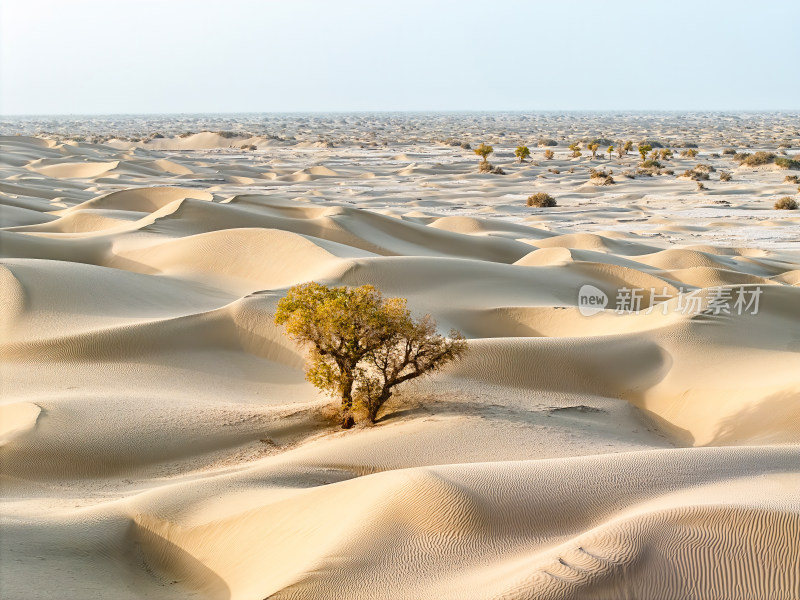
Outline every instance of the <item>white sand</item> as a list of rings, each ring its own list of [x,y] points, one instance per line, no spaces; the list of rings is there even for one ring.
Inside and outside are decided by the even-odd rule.
[[[626,138],[640,126],[654,137],[695,140],[702,156],[666,163],[676,174],[625,179],[637,158],[569,159],[562,139],[551,162],[530,137],[534,163],[514,164],[515,132],[500,140],[490,123],[463,118],[469,142],[493,141],[504,176],[477,174],[477,156],[456,146],[411,140],[402,118],[385,118],[377,147],[367,145],[377,117],[341,123],[290,141],[246,134],[232,139],[209,133],[103,145],[23,136],[0,137],[0,255],[2,349],[0,594],[5,598],[201,598],[255,600],[266,598],[799,599],[800,577],[800,213],[771,210],[774,199],[797,192],[782,180],[789,171],[737,168],[728,156],[709,158],[736,141],[767,149],[777,125],[766,117],[752,117],[753,129],[665,119],[546,122],[565,136],[593,127]],[[270,314],[287,287],[311,279],[332,284],[374,284],[471,339],[466,360],[400,394],[376,425],[342,432],[330,418],[329,401],[303,380],[303,357],[271,322]],[[758,314],[682,313],[678,307],[693,290],[707,302],[716,288],[761,290]],[[609,296],[609,309],[589,318],[578,311],[578,290],[588,283]],[[705,192],[676,175],[702,162],[734,173],[730,183],[712,173]],[[640,313],[616,314],[616,295],[621,287],[645,289]],[[417,138],[443,136],[450,120],[409,121]],[[612,168],[617,184],[601,187],[588,183],[589,167]],[[524,198],[541,190],[557,197],[556,209],[528,208]],[[668,295],[651,310],[650,288]],[[257,152],[230,148],[252,142]]]

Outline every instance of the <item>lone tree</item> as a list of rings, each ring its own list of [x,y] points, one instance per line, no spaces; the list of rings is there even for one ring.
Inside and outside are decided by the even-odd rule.
[[[529,157],[531,153],[528,147],[523,145],[519,145],[515,151],[515,155],[520,163],[524,162],[525,159]]]
[[[587,147],[592,153],[592,158],[596,158],[596,154],[598,149],[599,149],[599,144],[597,143],[590,143]]]
[[[572,157],[575,158],[579,157],[583,154],[580,151],[580,147],[578,143],[573,143],[568,146],[568,147],[572,152]]]
[[[648,151],[649,153],[652,149],[652,148],[649,144],[641,144],[638,146],[638,150],[640,154],[643,163],[646,159]]]
[[[629,140],[630,141],[626,141],[623,147],[626,156],[629,152],[630,152],[633,147],[633,142]]]
[[[341,399],[342,428],[352,427],[355,422],[354,409],[356,405],[365,409],[370,422],[374,422],[380,407],[391,397],[394,387],[406,381],[430,373],[463,355],[466,350],[466,342],[459,332],[451,331],[449,338],[436,334],[436,324],[428,314],[420,320],[413,319],[403,298],[386,298],[371,285],[352,288],[326,286],[313,282],[293,286],[277,305],[275,324],[285,325],[289,337],[309,349],[306,377],[313,385]]]
[[[494,150],[493,147],[482,142],[478,147],[474,149],[474,153],[482,157],[484,163],[488,163],[488,156],[495,151]]]

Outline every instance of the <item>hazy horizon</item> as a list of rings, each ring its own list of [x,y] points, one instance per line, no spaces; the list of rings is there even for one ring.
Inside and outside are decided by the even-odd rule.
[[[800,5],[787,0],[753,8],[742,0],[697,3],[681,0],[664,7],[623,0],[610,5],[587,2],[557,3],[506,1],[489,5],[472,0],[429,2],[410,0],[388,6],[359,0],[278,2],[122,0],[118,2],[31,0],[24,3],[2,2],[0,56],[0,112],[5,116],[418,112],[774,112],[800,109],[800,83],[789,71],[790,59],[799,49],[793,29],[800,15]]]

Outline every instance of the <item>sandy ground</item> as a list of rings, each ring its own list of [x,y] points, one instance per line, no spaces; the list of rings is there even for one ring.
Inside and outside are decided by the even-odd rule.
[[[724,148],[777,150],[782,140],[800,144],[797,126],[779,115],[728,118],[514,117],[338,117],[342,123],[288,116],[274,135],[197,133],[180,137],[186,122],[158,121],[164,137],[136,141],[128,121],[114,125],[126,135],[104,135],[96,123],[65,125],[103,143],[68,141],[60,134],[0,137],[1,385],[2,534],[0,538],[0,595],[10,600],[43,598],[374,599],[799,599],[800,589],[800,213],[771,209],[777,198],[798,193],[782,169],[737,167]],[[303,354],[272,324],[271,313],[288,286],[310,280],[333,284],[373,284],[470,338],[468,358],[394,398],[376,425],[342,432],[330,419],[329,401],[303,380]],[[600,131],[613,138],[698,144],[699,156],[665,161],[674,174],[627,177],[639,157],[570,158],[566,143]],[[505,175],[478,174],[478,158],[459,142],[492,142]],[[604,310],[589,316],[579,292],[585,285],[608,299]],[[699,164],[714,167],[704,191],[679,174]],[[557,198],[557,208],[526,207],[526,196],[542,190]],[[546,161],[533,130],[556,138],[555,159]],[[613,169],[614,185],[592,184],[588,169]],[[520,140],[532,147],[532,161],[515,164],[512,150]],[[16,124],[23,134],[42,130],[39,120]],[[639,306],[628,304],[624,290],[638,292]]]

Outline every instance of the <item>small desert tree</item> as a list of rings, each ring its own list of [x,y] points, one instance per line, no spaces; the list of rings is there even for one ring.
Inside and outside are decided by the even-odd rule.
[[[624,149],[625,155],[626,155],[632,150],[633,146],[633,142],[629,140],[630,141],[625,142],[623,149]]]
[[[547,148],[544,152],[544,156],[546,160],[551,160],[553,159],[555,155],[553,151]]]
[[[648,144],[641,144],[638,146],[638,150],[641,157],[643,163],[646,159],[647,153],[651,151],[652,147]]]
[[[596,154],[598,149],[599,149],[599,144],[597,143],[592,143],[587,146],[587,147],[592,153],[592,158],[596,158]]]
[[[519,145],[515,150],[515,155],[520,163],[521,163],[530,156],[531,153],[528,147],[523,145]]]
[[[386,298],[372,286],[367,285],[354,288],[326,286],[313,282],[293,286],[279,302],[274,323],[285,326],[290,338],[309,349],[306,378],[317,387],[341,399],[342,428],[350,428],[354,423],[354,402],[368,400],[367,406],[371,421],[396,385],[434,370],[464,353],[467,344],[461,335],[454,331],[449,339],[436,335],[434,322],[428,316],[415,322],[406,306],[406,300],[401,298]],[[376,373],[376,365],[384,364],[387,370]]]
[[[482,157],[484,163],[488,163],[488,156],[495,151],[492,146],[484,143],[481,143],[478,147],[474,149],[474,153]]]
[[[608,154],[609,158],[612,158],[612,155],[614,151],[614,147],[613,145],[609,145],[607,149]]]
[[[572,157],[575,158],[579,157],[583,154],[580,151],[580,147],[578,143],[573,143],[568,146],[568,147],[572,152]]]

